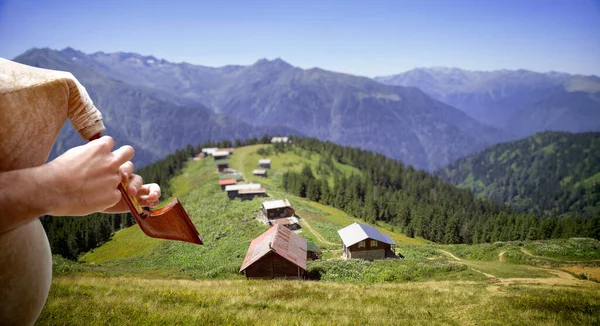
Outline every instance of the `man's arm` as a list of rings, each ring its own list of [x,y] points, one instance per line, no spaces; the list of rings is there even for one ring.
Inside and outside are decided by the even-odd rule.
[[[127,210],[126,205],[122,202],[120,193],[117,187],[123,178],[129,179],[128,193],[139,198],[141,206],[155,206],[161,193],[157,184],[143,185],[141,177],[133,174],[133,164],[129,163],[135,152],[130,146],[123,146],[113,152],[114,142],[112,138],[106,136],[87,144],[71,149],[51,162],[38,167],[4,172],[0,174],[0,232],[11,229],[20,224],[43,215],[70,216],[81,216],[96,212],[123,212]]]

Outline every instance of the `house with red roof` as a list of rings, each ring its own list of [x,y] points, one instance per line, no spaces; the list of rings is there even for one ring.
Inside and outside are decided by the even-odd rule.
[[[251,243],[245,258],[240,269],[240,273],[244,271],[247,278],[260,278],[264,279],[281,278],[291,278],[304,279],[306,275],[307,247],[307,240],[282,225],[275,225],[255,239]]]

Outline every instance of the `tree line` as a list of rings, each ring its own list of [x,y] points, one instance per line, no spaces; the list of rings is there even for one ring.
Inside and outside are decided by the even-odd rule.
[[[361,218],[368,222],[383,221],[397,227],[409,236],[417,236],[440,243],[465,243],[470,244],[499,241],[548,239],[553,238],[567,238],[577,236],[600,238],[600,216],[589,218],[571,214],[556,216],[543,216],[532,213],[524,213],[489,200],[476,198],[470,190],[460,189],[434,176],[378,154],[355,148],[346,147],[312,138],[302,138],[294,137],[293,144],[307,151],[320,154],[322,158],[316,168],[320,178],[316,178],[310,166],[305,166],[300,173],[286,172],[282,177],[282,187],[290,193],[340,209],[355,217]],[[360,174],[344,176],[339,173],[333,173],[333,188],[326,179],[335,171],[334,161],[353,166],[360,170]]]

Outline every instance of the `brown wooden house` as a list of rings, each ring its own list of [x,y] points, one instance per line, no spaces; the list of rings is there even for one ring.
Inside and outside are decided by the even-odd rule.
[[[233,199],[241,197],[240,196],[240,191],[249,190],[258,190],[262,188],[260,184],[251,183],[249,184],[238,184],[225,186],[225,190],[227,193],[229,199]]]
[[[259,167],[263,168],[270,169],[271,165],[271,159],[260,159],[258,162]]]
[[[320,258],[322,251],[315,243],[308,241],[307,244],[307,260],[313,260],[320,259]]]
[[[242,189],[238,191],[238,197],[242,200],[251,200],[257,197],[267,197],[266,189],[264,188],[260,188],[256,189]]]
[[[267,224],[272,220],[291,217],[295,215],[295,209],[291,205],[287,199],[279,200],[274,200],[264,201],[261,205],[259,219],[262,223]]]
[[[225,159],[221,159],[223,160],[219,160],[215,161],[215,164],[217,168],[217,172],[220,172],[229,167],[228,165],[229,161]]]
[[[233,179],[225,179],[219,180],[219,184],[221,188],[222,191],[224,191],[226,186],[231,185],[235,185],[237,182],[237,180],[232,178]]]
[[[397,258],[395,251],[395,242],[387,235],[381,233],[374,227],[356,222],[338,231],[338,233],[342,240],[343,258],[355,258],[359,259],[372,260],[388,258]]]
[[[267,170],[263,169],[254,169],[252,172],[253,175],[267,178]]]
[[[293,278],[302,279],[306,277],[307,245],[307,240],[282,226],[278,225],[271,228],[252,241],[239,272],[245,272],[246,278],[260,278],[264,279],[281,278]]]

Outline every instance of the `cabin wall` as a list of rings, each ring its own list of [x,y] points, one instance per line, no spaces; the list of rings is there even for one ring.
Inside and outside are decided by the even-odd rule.
[[[290,217],[294,215],[294,210],[289,207],[284,207],[282,208],[270,209],[266,211],[266,212],[268,219],[275,219],[279,218]]]
[[[274,278],[299,278],[299,272],[300,274],[300,278],[304,277],[305,271],[277,254],[272,252],[269,253],[245,269],[247,279],[248,278],[263,278],[267,279]]]
[[[359,242],[349,247],[344,250],[344,257],[347,258],[360,259],[371,260],[382,259],[386,258],[386,251],[391,250],[391,245],[378,241],[377,246],[371,247],[370,239],[366,239],[365,242],[366,246],[362,248],[359,248]]]

